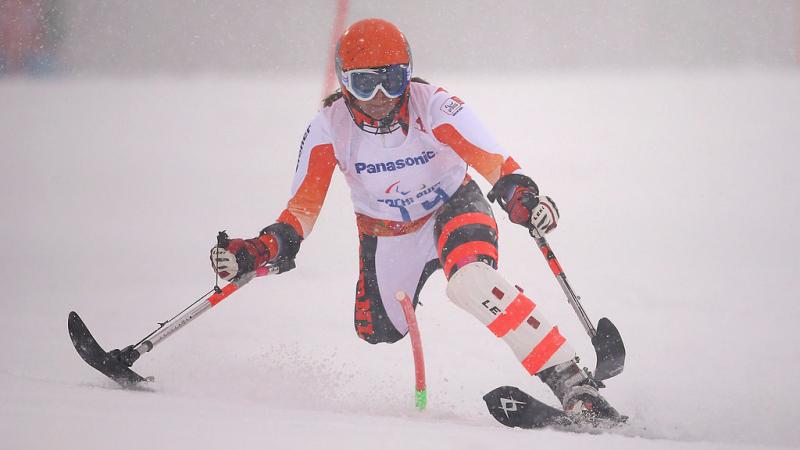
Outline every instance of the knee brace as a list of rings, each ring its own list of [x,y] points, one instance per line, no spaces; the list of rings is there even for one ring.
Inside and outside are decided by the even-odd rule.
[[[551,326],[536,307],[535,303],[514,286],[501,277],[495,269],[482,262],[475,262],[465,265],[452,275],[448,283],[447,294],[451,301],[474,316],[494,334],[506,342],[527,371],[533,375],[545,369],[574,358],[575,352],[555,326]]]

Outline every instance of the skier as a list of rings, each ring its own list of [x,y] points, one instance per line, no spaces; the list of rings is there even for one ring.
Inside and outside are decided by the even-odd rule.
[[[216,246],[211,250],[212,267],[228,281],[266,263],[283,264],[294,259],[304,238],[310,234],[325,198],[334,168],[338,165],[350,188],[360,240],[360,267],[356,290],[354,322],[357,335],[369,344],[393,343],[403,338],[408,329],[400,304],[392,299],[398,290],[413,294],[413,306],[417,306],[419,294],[428,277],[440,267],[448,281],[446,292],[451,301],[474,316],[507,343],[526,370],[548,384],[568,414],[617,418],[618,414],[598,392],[598,385],[584,369],[579,368],[573,348],[527,296],[498,273],[497,226],[489,203],[466,171],[469,165],[493,185],[489,198],[496,197],[511,221],[542,234],[554,230],[560,215],[551,197],[540,195],[536,184],[489,134],[472,109],[457,96],[412,76],[412,54],[406,38],[396,26],[380,18],[357,21],[344,31],[337,44],[334,63],[341,89],[329,96],[304,133],[289,202],[274,224],[265,227],[255,239],[232,239],[224,247]]]

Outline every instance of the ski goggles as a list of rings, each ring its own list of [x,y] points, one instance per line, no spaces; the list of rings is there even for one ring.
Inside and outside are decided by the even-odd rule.
[[[387,98],[396,98],[402,95],[405,91],[411,79],[411,70],[410,65],[404,64],[396,64],[376,68],[356,69],[342,72],[340,80],[343,86],[354,96],[359,100],[366,101],[373,99],[380,89]]]

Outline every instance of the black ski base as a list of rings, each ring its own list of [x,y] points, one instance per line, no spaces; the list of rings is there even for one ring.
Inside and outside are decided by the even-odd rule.
[[[576,432],[595,431],[600,431],[617,427],[625,423],[627,416],[622,416],[618,419],[591,417],[578,417],[567,415],[564,411],[541,402],[516,387],[510,386],[501,386],[486,394],[483,398],[491,415],[504,426],[528,429],[550,428]]]
[[[152,378],[144,378],[130,369],[128,362],[132,363],[130,356],[132,349],[118,350],[107,352],[99,345],[77,313],[73,311],[69,313],[68,328],[71,340],[77,352],[86,363],[114,381],[124,388],[138,388],[144,382],[152,381]]]

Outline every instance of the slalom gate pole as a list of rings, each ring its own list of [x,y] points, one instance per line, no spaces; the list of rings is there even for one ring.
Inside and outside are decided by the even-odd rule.
[[[402,291],[396,292],[396,299],[401,305],[408,325],[412,348],[415,370],[416,387],[415,394],[415,406],[421,411],[425,410],[427,403],[427,394],[425,374],[424,357],[419,329],[415,313],[412,302],[408,295]]]
[[[337,41],[339,37],[344,31],[345,23],[349,7],[349,0],[337,0],[336,5],[336,12],[331,33],[331,37],[329,45],[329,50],[325,72],[325,79],[323,85],[322,99],[326,97],[332,93],[336,83],[335,66],[334,61]]]

